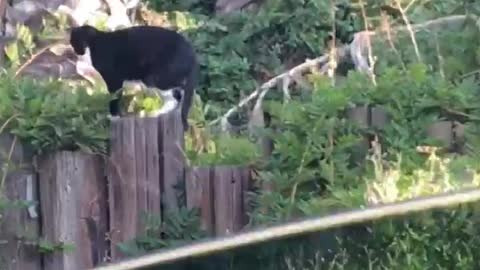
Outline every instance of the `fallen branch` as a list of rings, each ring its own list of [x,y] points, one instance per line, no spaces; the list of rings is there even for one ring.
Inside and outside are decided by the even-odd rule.
[[[54,46],[59,44],[60,43],[55,43],[46,46],[42,48],[34,54],[25,62],[17,69],[14,75],[14,78],[18,77],[19,74],[26,68],[35,60],[41,55],[48,50]]]
[[[271,88],[286,80],[298,81],[299,74],[313,67],[320,65],[324,67],[329,60],[331,54],[326,54],[312,60],[308,60],[301,64],[267,81],[233,107],[228,110],[224,115],[210,122],[210,126],[221,122],[224,131],[228,125],[228,118],[234,113],[254,99],[260,96],[262,97],[261,101]],[[344,61],[346,57],[350,57],[354,64],[356,69],[363,72],[370,73],[370,66],[365,55],[368,51],[370,38],[374,36],[378,37],[377,33],[382,35],[384,30],[376,30],[374,31],[362,31],[355,34],[353,41],[349,44],[337,49],[337,59],[341,60],[336,62]],[[439,18],[410,26],[401,26],[392,28],[392,32],[412,31],[415,32],[423,30],[433,31],[442,31],[446,29],[452,29],[461,30],[465,21],[469,18],[478,21],[478,17],[471,15],[456,15]],[[286,95],[285,87],[289,85],[284,83],[282,89]]]
[[[221,117],[209,123],[211,125],[215,124],[229,117],[235,112],[250,102],[250,101],[259,96],[263,96],[272,88],[280,83],[286,79],[293,79],[297,75],[315,66],[325,64],[329,58],[329,54],[318,57],[312,60],[309,59],[303,63],[275,77],[271,79],[263,84],[249,95],[243,99],[235,106],[230,109]],[[286,86],[284,84],[283,88]]]

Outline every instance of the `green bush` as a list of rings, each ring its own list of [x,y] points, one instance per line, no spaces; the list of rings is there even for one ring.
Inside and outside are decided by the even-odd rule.
[[[268,182],[274,186],[273,192],[255,192],[255,211],[251,213],[252,226],[283,222],[298,217],[323,215],[339,209],[363,207],[377,203],[401,200],[471,186],[478,186],[480,134],[479,86],[476,77],[479,63],[478,23],[469,21],[462,31],[451,31],[446,28],[434,35],[431,31],[420,31],[415,34],[424,65],[419,66],[409,32],[397,33],[394,49],[385,41],[373,42],[373,52],[376,57],[377,87],[360,74],[352,73],[344,80],[340,77],[334,89],[328,80],[313,77],[314,88],[300,93],[293,88],[294,101],[281,105],[272,90],[269,96],[268,110],[272,115],[272,128],[267,130],[275,144],[274,153],[266,165],[259,168],[259,183]],[[330,1],[267,1],[257,13],[240,12],[223,17],[205,16],[205,10],[198,12],[192,8],[197,1],[149,1],[163,4],[156,6],[160,10],[180,10],[188,8],[196,26],[183,31],[191,38],[199,52],[202,69],[201,88],[198,92],[205,102],[204,111],[207,119],[216,118],[260,84],[308,57],[312,58],[325,53],[324,41],[333,25]],[[249,255],[233,254],[228,269],[248,269],[260,265],[261,269],[399,269],[474,269],[478,260],[474,251],[480,243],[475,229],[477,213],[470,207],[433,212],[365,225],[370,232],[361,241],[342,235],[333,257],[325,258],[315,253],[321,249],[309,242],[273,244],[261,250],[251,248]],[[426,125],[442,119],[456,120],[466,124],[467,155],[447,154],[426,156],[414,150],[417,145],[442,145],[426,136]],[[414,3],[400,0],[402,7],[409,6],[408,19],[415,24],[441,16],[479,12],[479,1],[421,1]],[[392,121],[382,129],[362,128],[345,118],[345,111],[355,104],[382,105],[388,113]],[[343,42],[348,41],[352,33],[363,29],[364,25],[357,4],[350,10],[338,10],[335,25]],[[226,160],[254,160],[237,153],[236,138],[223,148],[230,154],[208,154],[189,153],[193,163],[210,164],[218,162],[226,155]],[[367,5],[367,15],[372,26],[379,26],[379,7],[394,9],[389,1],[364,1]],[[360,143],[363,137],[378,135],[381,153],[370,152],[367,157]],[[390,16],[392,27],[403,23],[398,11]],[[348,11],[344,18],[341,11]]]
[[[199,214],[197,209],[188,209],[182,206],[176,211],[163,216],[166,218],[163,220],[158,216],[147,213],[144,215],[143,220],[145,224],[144,233],[131,240],[119,244],[120,250],[126,255],[131,256],[143,254],[149,251],[167,247],[172,247],[185,244],[191,241],[197,240],[206,236],[206,232],[200,229],[200,223]]]
[[[216,136],[208,139],[208,144],[205,151],[196,151],[191,148],[187,150],[187,156],[189,159],[192,166],[200,166],[243,165],[252,165],[260,156],[259,149],[257,145],[250,141],[248,138],[227,136]]]
[[[11,74],[3,73],[0,76],[0,119],[7,131],[15,135],[24,143],[38,153],[61,150],[76,150],[80,149],[85,151],[105,153],[107,148],[108,130],[107,108],[110,97],[108,93],[100,92],[88,93],[83,87],[68,85],[63,81],[45,80],[35,80],[26,78],[16,79]]]
[[[272,116],[272,126],[269,137],[274,141],[275,148],[268,164],[259,171],[259,182],[269,182],[274,188],[273,192],[258,192],[255,197],[256,208],[252,215],[252,225],[266,224],[282,222],[298,217],[324,215],[338,210],[369,206],[373,204],[398,201],[479,185],[480,167],[478,161],[479,145],[468,141],[469,149],[466,155],[447,154],[426,156],[415,151],[417,145],[442,145],[427,136],[425,127],[439,119],[455,120],[460,114],[461,121],[466,123],[468,137],[478,138],[480,93],[478,86],[469,79],[455,83],[446,81],[435,73],[428,72],[424,65],[409,65],[406,70],[391,68],[377,78],[377,86],[373,86],[365,77],[357,73],[351,73],[341,86],[333,88],[330,82],[320,77],[315,79],[315,88],[310,99],[291,102],[287,105],[272,103],[268,108]],[[336,265],[338,261],[326,261],[334,269],[364,269],[371,265],[376,269],[398,269],[406,264],[412,265],[412,269],[450,269],[454,265],[461,265],[473,270],[475,258],[470,254],[480,243],[473,225],[476,221],[466,217],[477,213],[468,208],[454,211],[445,210],[439,214],[424,214],[417,218],[408,216],[398,221],[382,221],[369,226],[367,240],[349,239],[344,236],[336,255],[345,259],[341,264]],[[383,128],[362,128],[345,117],[345,111],[353,104],[382,105],[390,115],[390,122]],[[363,136],[377,135],[379,145],[365,156],[359,146]],[[298,254],[291,251],[281,254],[286,258],[296,258]],[[276,269],[291,269],[284,265]],[[463,242],[457,239],[468,239]]]
[[[330,1],[265,1],[258,13],[248,12],[238,12],[225,16],[206,15],[192,7],[186,12],[182,12],[193,22],[179,29],[190,38],[198,52],[201,68],[201,86],[197,91],[204,101],[208,100],[205,111],[207,119],[213,119],[222,114],[243,96],[254,90],[257,85],[283,71],[293,64],[298,64],[304,61],[305,57],[314,57],[321,54],[324,50],[325,41],[333,22],[330,14],[331,6]],[[353,32],[360,27],[359,20],[355,18],[345,8],[339,8],[337,23],[337,33],[342,39],[349,40]],[[163,1],[149,0],[157,10],[172,13],[190,7],[198,1]],[[343,12],[348,12],[344,17]],[[338,1],[343,3],[348,1]]]

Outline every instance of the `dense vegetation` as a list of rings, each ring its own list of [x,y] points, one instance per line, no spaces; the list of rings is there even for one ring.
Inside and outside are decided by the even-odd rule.
[[[338,42],[345,44],[351,42],[353,34],[364,29],[364,18],[356,1],[337,1],[338,9],[334,13],[330,1],[306,0],[267,0],[258,11],[239,12],[221,16],[213,16],[213,1],[180,0],[176,1],[148,0],[151,9],[167,14],[172,23],[192,40],[199,53],[202,67],[201,87],[191,117],[194,127],[187,137],[187,152],[193,164],[256,164],[257,188],[252,194],[251,227],[283,222],[300,217],[324,215],[340,209],[357,208],[480,185],[480,86],[478,77],[480,64],[480,21],[475,17],[463,25],[443,28],[439,31],[424,30],[415,32],[413,44],[410,31],[399,32],[394,42],[382,38],[373,42],[376,75],[375,84],[363,74],[354,71],[338,75],[333,87],[330,78],[314,73],[306,78],[313,86],[292,88],[292,100],[284,103],[279,93],[273,91],[267,96],[264,108],[271,117],[270,125],[259,133],[273,141],[275,147],[271,156],[261,162],[256,144],[242,131],[239,138],[216,133],[208,125],[265,81],[309,58],[313,58],[328,52],[327,43],[333,25]],[[244,269],[260,264],[263,269],[471,269],[477,269],[479,259],[476,251],[480,246],[478,227],[478,211],[475,204],[448,210],[436,211],[368,224],[361,228],[340,230],[338,240],[330,238],[324,244],[315,237],[259,247],[253,252],[244,251],[226,256],[229,269]],[[0,77],[0,119],[4,128],[35,148],[37,152],[66,149],[75,150],[79,149],[104,153],[108,142],[105,114],[107,97],[101,90],[86,94],[83,86],[70,86],[66,82],[21,80],[13,79],[9,72]],[[201,238],[193,213],[185,210],[160,225],[153,216],[146,235],[121,247],[127,252],[137,253]],[[470,13],[480,15],[480,3],[473,1],[440,0],[436,1],[417,1],[404,11],[411,23],[420,23],[444,16]],[[443,147],[442,142],[431,138],[427,133],[427,127],[439,119],[455,121],[464,127],[465,138],[450,152],[418,153],[417,146],[423,145]],[[362,127],[346,116],[346,112],[355,105],[381,106],[388,114],[390,121],[382,127]],[[387,12],[391,28],[404,24],[400,10],[382,1],[365,1],[370,27],[382,26],[381,11]],[[236,125],[246,124],[248,117],[245,108],[229,120]],[[149,109],[159,105],[150,98],[141,99],[140,107]],[[373,148],[369,150],[361,143],[365,137],[376,138]],[[262,190],[262,186],[272,186],[270,191]],[[411,1],[400,1],[405,8]]]

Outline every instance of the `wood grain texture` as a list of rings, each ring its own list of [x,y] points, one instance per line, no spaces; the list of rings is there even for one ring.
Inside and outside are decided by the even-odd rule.
[[[7,207],[4,211],[0,212],[0,243],[0,268],[8,270],[41,270],[41,257],[36,247],[30,243],[31,241],[39,238],[40,230],[38,200],[38,190],[37,179],[32,166],[32,153],[29,151],[10,135],[2,134],[0,137],[0,165],[3,169],[8,163],[8,172],[5,179],[3,194],[7,200],[13,203],[20,201],[27,201],[33,205],[28,208],[17,208]],[[3,179],[3,172],[0,175]]]
[[[127,117],[112,122],[111,137],[110,163],[108,167],[110,215],[110,219],[112,246],[112,259],[118,259],[123,257],[116,244],[131,240],[142,233],[146,225],[145,214],[161,217],[161,178],[160,171],[161,135],[159,134],[161,118],[141,118]]]
[[[40,195],[40,202],[42,213],[42,235],[48,244],[62,244],[73,247],[73,250],[57,251],[44,256],[44,269],[69,269],[73,270],[87,269],[95,266],[104,261],[108,247],[105,238],[107,228],[106,185],[103,168],[103,157],[77,152],[65,152],[42,156],[38,158],[38,168]]]
[[[439,121],[433,123],[427,127],[427,135],[431,138],[441,141],[448,147],[452,145],[454,139],[453,128],[453,122],[451,121]]]
[[[113,121],[112,120],[111,127],[110,156],[108,167],[109,199],[109,209],[111,252],[112,259],[122,258],[121,253],[117,245],[121,243],[132,239],[136,236],[138,228],[137,217],[138,219],[137,204],[137,193],[135,151],[135,117],[128,117]]]
[[[219,166],[214,168],[213,177],[214,190],[215,232],[216,236],[225,236],[240,231],[246,223],[245,202],[246,198],[245,197],[248,186],[244,183],[250,182],[250,174],[246,172],[249,168],[230,166]]]
[[[346,115],[348,119],[356,124],[360,127],[362,128],[366,128],[368,127],[370,123],[369,118],[370,111],[368,107],[366,106],[359,106],[347,109]]]
[[[159,129],[161,154],[160,159],[161,167],[162,191],[164,195],[163,202],[164,208],[166,212],[178,210],[179,205],[177,189],[184,179],[185,175],[184,140],[184,133],[179,110],[163,115],[160,119],[160,125]]]
[[[161,204],[160,195],[161,197],[160,182],[159,141],[158,130],[159,120],[156,118],[137,118],[135,121],[135,151],[136,171],[138,212],[140,216],[137,220],[138,228],[137,232],[141,234],[146,225],[143,217],[147,214],[159,217],[161,216]]]
[[[186,193],[187,207],[190,209],[196,208],[200,210],[201,228],[207,232],[211,237],[214,233],[214,223],[213,186],[212,172],[214,171],[209,167],[194,167],[186,170],[185,185]]]
[[[383,129],[388,123],[390,119],[389,118],[388,112],[381,106],[375,106],[371,108],[371,117],[370,124],[371,126],[379,129]]]

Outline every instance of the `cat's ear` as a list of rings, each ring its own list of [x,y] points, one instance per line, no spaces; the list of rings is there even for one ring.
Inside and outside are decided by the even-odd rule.
[[[87,45],[87,41],[81,34],[78,29],[74,28],[73,28],[70,33],[70,44],[77,55],[84,55],[86,50]]]
[[[87,47],[88,47],[92,39],[96,36],[98,31],[93,27],[89,26],[82,26],[80,27],[73,27],[70,31],[70,44],[73,48],[76,54],[80,55],[84,55]]]

